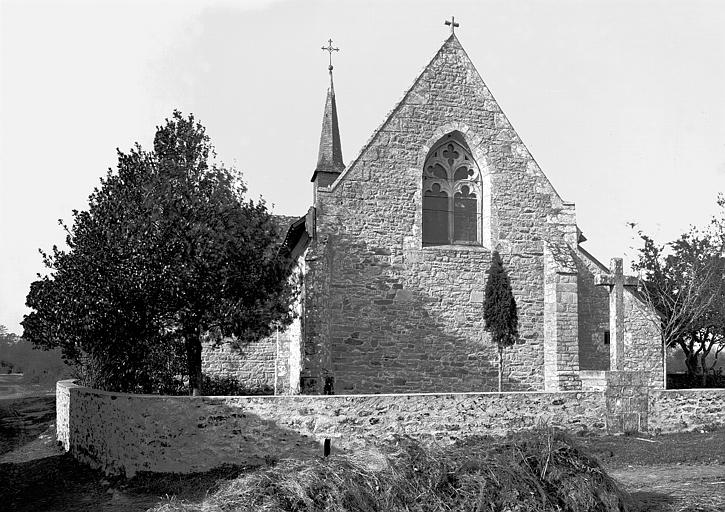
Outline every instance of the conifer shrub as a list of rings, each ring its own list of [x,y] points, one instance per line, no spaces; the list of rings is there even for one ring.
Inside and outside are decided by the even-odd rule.
[[[502,260],[498,251],[493,251],[491,265],[488,271],[485,289],[485,294],[483,306],[483,316],[486,330],[491,334],[492,341],[497,345],[499,360],[498,390],[502,392],[503,368],[503,350],[515,344],[518,339],[518,318],[517,307],[509,277],[503,265]]]

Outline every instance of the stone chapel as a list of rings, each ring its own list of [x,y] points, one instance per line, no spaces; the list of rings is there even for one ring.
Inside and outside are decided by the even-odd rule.
[[[235,376],[251,386],[266,387],[278,394],[343,394],[496,391],[498,378],[497,349],[484,329],[482,306],[487,272],[494,248],[500,253],[511,281],[518,309],[520,341],[504,353],[504,391],[602,389],[606,369],[641,371],[651,387],[663,387],[663,349],[651,311],[637,293],[636,280],[622,275],[621,260],[613,260],[610,270],[580,246],[586,240],[576,222],[575,205],[559,196],[513,128],[453,32],[352,162],[344,165],[331,68],[317,162],[311,177],[314,202],[306,214],[289,222],[281,249],[298,261],[295,270],[302,284],[297,309],[300,317],[287,329],[259,342],[244,344],[224,340],[204,345],[204,372]]]

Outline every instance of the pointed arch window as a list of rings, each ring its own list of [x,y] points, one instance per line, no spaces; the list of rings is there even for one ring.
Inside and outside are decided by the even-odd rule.
[[[424,164],[423,177],[422,233],[424,245],[466,244],[480,244],[481,220],[481,188],[480,171],[462,135],[456,131],[445,136],[432,147]]]

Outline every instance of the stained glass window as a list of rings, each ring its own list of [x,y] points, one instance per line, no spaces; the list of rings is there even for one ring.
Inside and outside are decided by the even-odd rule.
[[[431,189],[424,192],[423,201],[423,227],[424,239],[426,243],[435,244],[448,244],[450,239],[449,236],[449,198],[447,193],[441,189],[440,184],[434,183],[431,187]]]
[[[422,228],[424,245],[473,244],[480,242],[480,172],[460,132],[453,132],[443,137],[431,150],[424,165],[423,180],[423,223]]]

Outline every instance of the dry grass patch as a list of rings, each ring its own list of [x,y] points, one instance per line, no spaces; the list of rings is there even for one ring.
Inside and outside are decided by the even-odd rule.
[[[484,437],[469,438],[450,447],[425,448],[409,438],[397,438],[381,446],[379,450],[352,454],[335,454],[327,458],[306,461],[284,460],[274,466],[260,469],[232,480],[199,504],[190,504],[174,498],[155,508],[154,512],[225,511],[459,511],[498,511],[507,510],[521,512],[566,511],[585,511],[618,512],[632,509],[631,500],[593,459],[578,451],[567,436],[559,432],[542,430],[532,433],[520,433],[504,439]]]

